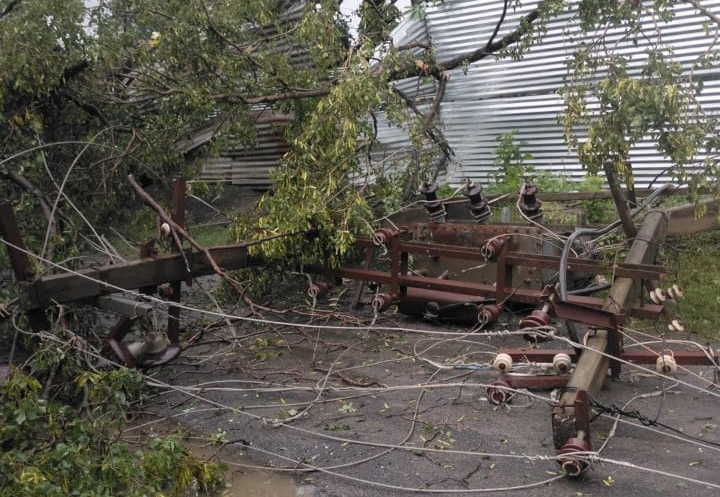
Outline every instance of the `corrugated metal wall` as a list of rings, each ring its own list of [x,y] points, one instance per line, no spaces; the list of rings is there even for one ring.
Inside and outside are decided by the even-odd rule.
[[[542,44],[533,48],[522,60],[498,60],[491,56],[469,66],[466,73],[461,69],[453,70],[440,111],[445,137],[455,155],[455,160],[439,179],[458,185],[466,178],[486,182],[493,177],[497,135],[518,129],[517,140],[528,142],[523,150],[533,154],[532,165],[539,169],[556,172],[578,181],[585,175],[575,154],[569,152],[563,140],[562,129],[556,122],[563,105],[556,92],[563,82],[566,58],[573,52],[573,44],[564,38],[564,28],[573,31],[570,12],[553,21]],[[438,61],[446,60],[473,51],[487,42],[502,12],[503,0],[446,0],[441,4],[427,7],[427,13],[424,19],[406,19],[396,28],[395,43],[400,45],[415,41],[431,41],[435,47]],[[212,180],[226,180],[261,188],[269,185],[267,171],[277,164],[287,148],[268,126],[259,130],[261,142],[256,151],[228,150],[222,158],[209,161],[202,178]],[[710,41],[702,27],[702,19],[687,2],[678,2],[675,8],[677,15],[671,23],[661,27],[664,41],[674,45],[676,58],[688,69],[694,59],[707,48]],[[637,186],[644,187],[653,182],[664,182],[670,179],[664,171],[670,164],[657,153],[654,143],[647,139],[633,150],[631,156]],[[378,113],[378,140],[384,145],[372,154],[373,165],[383,163],[393,167],[391,159],[412,157],[413,151],[406,131],[389,125],[383,114]],[[720,68],[698,73],[705,81],[705,91],[700,100],[707,112],[720,113]],[[410,96],[419,99],[420,111],[426,111],[436,88],[432,81],[421,84],[414,78],[398,82],[397,87]],[[538,3],[532,0],[516,12],[510,10],[496,40],[515,29],[521,17]],[[633,56],[629,68],[638,68],[644,56],[642,42],[636,47],[627,41],[619,48]],[[702,5],[720,14],[720,0],[704,0]],[[609,31],[608,41],[618,41],[620,33]],[[373,176],[371,170],[357,180]]]
[[[535,47],[521,60],[496,60],[492,56],[471,65],[465,75],[461,69],[453,71],[441,109],[446,137],[455,153],[457,162],[448,170],[447,180],[458,184],[468,177],[483,181],[492,175],[497,135],[517,129],[517,139],[527,141],[526,150],[535,156],[531,162],[536,168],[560,172],[578,180],[585,175],[575,155],[568,152],[562,138],[562,129],[555,121],[563,106],[556,92],[563,82],[566,58],[573,49],[563,37],[563,28],[573,28],[568,13],[551,23],[543,44]],[[436,47],[438,60],[442,61],[473,50],[485,44],[493,31],[502,11],[503,0],[446,0],[444,4],[428,7],[426,19],[418,22],[427,27],[427,34]],[[693,60],[708,47],[710,40],[702,28],[703,20],[687,2],[677,2],[675,20],[660,27],[664,41],[675,46],[675,57],[688,69]],[[663,181],[670,179],[662,172],[671,164],[658,155],[653,143],[648,140],[632,151],[631,158],[638,186],[646,186],[654,180]],[[706,111],[720,112],[720,68],[700,75],[706,80],[704,94],[701,99]],[[522,15],[528,12],[538,2],[523,2],[526,7],[516,12],[510,10],[497,39],[514,29]],[[644,56],[642,40],[637,48],[628,41],[619,47],[633,56],[629,68],[637,68]],[[705,0],[702,4],[718,14],[720,10],[720,0]],[[608,41],[619,39],[619,33],[610,31]]]
[[[289,146],[282,137],[281,127],[292,121],[291,115],[267,111],[257,111],[255,115],[256,142],[254,147],[246,148],[239,144],[230,144],[222,150],[219,157],[205,159],[200,180],[210,182],[225,182],[260,190],[264,190],[270,186],[269,170],[278,166],[283,155],[289,151]]]

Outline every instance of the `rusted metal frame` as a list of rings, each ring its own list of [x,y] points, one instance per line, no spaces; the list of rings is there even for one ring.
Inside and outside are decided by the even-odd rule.
[[[628,308],[627,315],[632,317],[636,317],[644,319],[657,319],[660,315],[664,313],[664,306],[656,304],[646,303],[639,303]],[[554,306],[564,309],[571,305],[579,307],[603,309],[604,299],[594,297],[575,295],[570,295],[565,303],[555,300]]]
[[[0,234],[8,244],[6,245],[11,265],[16,278],[22,287],[28,294],[32,295],[37,302],[42,304],[27,313],[30,324],[34,331],[49,330],[50,324],[44,313],[45,308],[50,304],[41,279],[37,274],[28,256],[27,249],[21,234],[12,208],[9,202],[2,202],[0,206]]]
[[[529,374],[516,374],[510,373],[502,376],[493,384],[497,386],[503,385],[514,389],[528,388],[529,389],[551,389],[564,387],[568,382],[570,375],[564,374],[547,374],[543,375]]]
[[[337,276],[358,281],[370,281],[382,284],[389,285],[394,281],[398,281],[398,286],[417,288],[477,297],[498,298],[498,291],[502,286],[454,280],[447,280],[414,275],[399,275],[395,277],[390,273],[382,271],[357,268],[343,267],[335,270]],[[556,316],[602,327],[613,325],[617,322],[613,314],[601,310],[604,301],[598,298],[583,296],[570,296],[567,303],[554,303]],[[530,289],[517,289],[509,292],[502,290],[499,298],[519,303],[530,304],[538,304],[543,296],[542,291]],[[663,311],[663,306],[652,304],[632,306],[628,311],[628,316],[647,318],[657,318]]]
[[[126,366],[131,368],[136,366],[135,358],[130,352],[127,347],[122,341],[123,339],[130,331],[135,319],[127,316],[122,316],[111,329],[105,340],[105,342],[115,354]]]
[[[355,309],[359,307],[366,281],[359,278],[356,282],[354,294],[352,302]],[[375,245],[371,243],[371,245],[365,248],[365,257],[362,264],[362,269],[366,271],[369,269],[372,260],[374,256],[375,250]]]
[[[514,362],[526,360],[530,362],[541,363],[552,363],[555,356],[561,353],[567,354],[573,361],[577,358],[574,350],[560,349],[521,348],[507,348],[498,350],[498,354],[505,354],[510,355]]]
[[[571,349],[550,349],[529,348],[525,349],[502,349],[498,351],[498,354],[504,353],[510,355],[514,361],[526,361],[538,363],[552,363],[555,356],[561,353],[567,354],[573,362],[577,359],[575,351]],[[711,352],[695,351],[673,350],[673,358],[677,364],[681,365],[706,366],[714,366],[720,359],[720,351]],[[648,350],[639,350],[630,352],[626,351],[620,352],[619,358],[623,361],[639,364],[655,364],[660,353]]]
[[[599,330],[587,340],[587,347],[583,352],[578,361],[565,391],[561,396],[553,411],[553,430],[561,430],[564,434],[568,432],[568,423],[574,425],[577,437],[568,439],[567,444],[576,443],[578,439],[590,446],[590,440],[587,436],[587,427],[583,425],[582,413],[588,408],[586,397],[598,391],[607,375],[608,367],[608,354],[618,355],[622,346],[620,334],[615,326]],[[667,213],[660,211],[651,211],[646,217],[625,259],[626,264],[644,264],[654,257],[655,244],[664,238],[667,225]],[[601,310],[620,317],[625,314],[634,280],[630,278],[617,278],[612,286]],[[557,432],[554,438],[558,439]]]
[[[380,284],[392,285],[396,283],[398,288],[409,287],[446,292],[478,297],[495,298],[497,294],[497,289],[495,285],[453,280],[440,279],[413,275],[395,275],[387,272],[375,270],[366,270],[357,268],[343,267],[335,270],[336,275],[343,278],[376,282]],[[541,291],[528,289],[517,289],[512,293],[511,300],[521,303],[536,304],[541,295]],[[503,293],[503,298],[510,296]]]
[[[609,265],[602,261],[591,259],[569,258],[567,271],[586,273],[599,274],[606,271],[611,271],[615,277],[627,277],[639,279],[661,279],[665,277],[666,271],[664,267],[655,265],[639,264],[617,263],[613,265]],[[508,262],[514,265],[532,266],[540,268],[544,268],[557,269],[560,258],[557,256],[512,252],[507,255]]]
[[[186,183],[184,178],[175,178],[173,186],[173,195],[172,220],[180,227],[185,228],[185,207]],[[170,343],[175,345],[179,344],[180,322],[179,323],[180,311],[180,306],[170,305],[168,309],[167,335]],[[170,282],[171,292],[169,299],[174,302],[179,302],[182,282],[181,280]],[[172,245],[172,252],[179,253],[182,251],[182,246],[178,246],[174,239]],[[182,235],[178,233],[178,241],[182,244]],[[192,268],[188,268],[190,272]]]
[[[181,307],[170,304],[168,308],[168,315],[166,333],[170,344],[159,353],[142,357],[142,366],[155,366],[165,364],[179,355],[181,351],[179,342],[180,328],[180,317]],[[175,178],[173,185],[172,220],[180,228],[185,229],[185,208],[186,186],[185,178]],[[182,280],[169,281],[170,290],[169,301],[174,302],[180,302]],[[182,255],[182,234],[171,227],[171,232],[174,233],[171,244],[171,251]],[[186,265],[186,274],[185,281],[192,282],[190,261],[184,258]]]
[[[609,265],[602,261],[590,259],[570,258],[568,262],[568,270],[578,272],[597,274],[608,271],[612,271],[615,277],[626,277],[640,279],[663,279],[667,272],[663,266],[644,264],[630,264],[626,262]],[[465,247],[458,245],[401,240],[399,244],[400,251],[432,257],[444,257],[468,260],[486,260],[479,247]],[[559,263],[559,257],[555,256],[517,252],[511,252],[507,250],[505,264],[512,266],[529,266],[541,268],[556,269]],[[358,238],[358,245],[368,247],[372,245],[372,241],[362,238]]]
[[[457,259],[474,260],[485,260],[485,258],[481,253],[479,247],[465,248],[458,245],[449,245],[434,243],[420,242],[399,240],[399,246],[400,250],[411,253],[424,255],[430,257],[444,257]]]
[[[166,282],[183,281],[187,276],[186,258],[192,267],[191,275],[197,277],[216,273],[203,254],[186,251],[185,254],[170,254],[118,264],[106,265],[73,272],[45,276],[41,280],[48,298],[59,303],[68,303],[91,299],[101,295],[151,286]],[[260,260],[248,257],[246,244],[213,247],[208,249],[216,263],[227,270],[237,269],[260,264]],[[21,301],[25,309],[30,310],[42,307],[33,291],[26,290]]]
[[[498,305],[503,305],[507,296],[512,296],[512,292],[507,295],[507,290],[512,284],[512,265],[507,263],[508,248],[508,244],[504,243],[501,247],[496,259],[496,280],[495,284],[496,292],[495,298]]]
[[[587,307],[576,304],[557,301],[552,301],[552,307],[556,316],[562,319],[567,319],[580,322],[592,326],[602,328],[615,328],[626,321],[625,315],[620,315],[595,307]]]
[[[715,366],[720,360],[720,351],[714,351],[714,353],[701,351],[695,351],[673,350],[673,358],[678,365],[700,365]],[[631,351],[633,352],[624,351],[620,354],[620,358],[626,361],[639,364],[655,364],[658,357],[662,354],[652,351],[646,351]]]
[[[400,270],[400,242],[397,236],[391,238],[390,247],[391,262],[390,277],[390,293],[395,298],[399,297],[400,293],[400,284],[399,280]]]

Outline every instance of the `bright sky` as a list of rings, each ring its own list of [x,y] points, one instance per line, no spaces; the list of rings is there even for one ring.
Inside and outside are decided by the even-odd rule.
[[[340,9],[343,14],[348,15],[357,10],[361,0],[344,0],[341,5]],[[402,13],[410,6],[411,0],[397,0],[396,6],[400,11]],[[352,33],[356,32],[358,24],[357,18],[353,18],[350,23],[350,28]]]

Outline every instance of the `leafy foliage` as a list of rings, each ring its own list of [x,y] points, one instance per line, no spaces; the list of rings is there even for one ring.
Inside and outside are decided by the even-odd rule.
[[[713,159],[706,160],[701,174],[695,176],[697,160],[702,160],[702,151],[712,155],[715,141],[716,118],[703,113],[697,100],[703,85],[693,79],[693,73],[700,61],[688,72],[676,58],[674,48],[663,40],[661,33],[662,26],[674,18],[673,2],[657,1],[645,6],[633,2],[617,1],[585,1],[580,3],[578,14],[580,31],[577,36],[593,35],[589,42],[580,42],[568,64],[567,84],[560,90],[567,108],[561,118],[568,143],[577,150],[580,161],[591,174],[602,173],[625,181],[630,189],[634,185],[629,157],[632,149],[642,138],[649,136],[657,143],[658,152],[672,161],[674,176],[697,187],[715,175],[716,166]],[[617,49],[620,43],[608,44],[603,41],[609,33],[637,46],[644,40],[652,40],[645,48],[640,67],[630,69],[630,57]],[[586,140],[577,131],[587,129]],[[711,45],[707,53],[715,53]],[[693,188],[692,193],[696,196],[698,188]]]
[[[522,150],[527,146],[527,142],[523,141],[518,142],[515,137],[519,131],[516,129],[496,137],[498,144],[494,164],[497,168],[493,173],[493,178],[502,193],[512,192],[519,192],[522,185],[526,177],[534,172],[534,168],[529,163],[533,157],[532,153]]]
[[[72,406],[43,398],[41,383],[15,369],[8,378],[0,382],[0,438],[3,450],[0,459],[0,491],[5,495],[21,495],[29,497],[66,496],[101,496],[124,495],[129,496],[166,495],[179,496],[194,484],[204,494],[216,488],[222,481],[217,465],[201,461],[190,454],[173,437],[153,439],[147,449],[133,452],[129,445],[118,438],[118,428],[131,399],[125,393],[125,387],[138,387],[143,383],[138,374],[130,370],[118,370],[105,373],[87,373],[77,379],[78,388],[87,388],[92,415],[82,416]]]

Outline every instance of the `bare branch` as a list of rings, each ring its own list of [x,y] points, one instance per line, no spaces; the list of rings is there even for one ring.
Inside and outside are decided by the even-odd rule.
[[[20,2],[20,0],[11,0],[0,13],[0,19],[1,19],[10,13]]]
[[[714,22],[720,26],[720,16],[712,13],[707,8],[700,4],[699,0],[684,0],[689,3],[699,11]]]
[[[503,20],[502,18],[496,27],[496,31],[485,46],[470,53],[457,56],[445,61],[439,61],[433,68],[424,63],[407,67],[401,70],[391,73],[389,80],[395,80],[412,77],[423,76],[431,76],[440,81],[444,76],[444,71],[455,69],[463,64],[477,62],[519,41],[529,32],[532,27],[532,23],[539,18],[542,7],[546,0],[541,0],[535,8],[522,18],[518,26],[513,32],[509,33],[497,41],[494,41],[495,36]]]
[[[493,42],[500,28],[504,22],[507,12],[508,5],[510,0],[504,0],[504,5],[502,14],[496,25],[494,30],[486,45],[486,48],[492,46],[492,42]]]
[[[446,70],[453,69],[465,63],[472,63],[483,59],[488,56],[521,40],[524,35],[530,30],[532,23],[538,19],[543,2],[541,1],[538,6],[521,19],[519,26],[512,32],[503,37],[497,42],[490,41],[485,47],[476,50],[470,54],[457,56],[440,64]]]

